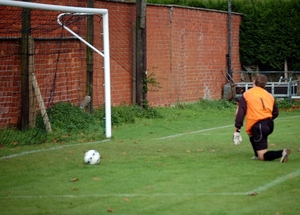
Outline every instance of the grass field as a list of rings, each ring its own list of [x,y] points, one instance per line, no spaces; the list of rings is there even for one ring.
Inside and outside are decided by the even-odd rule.
[[[61,214],[116,214],[129,215],[138,214],[149,215],[162,214],[166,215],[199,214],[252,214],[275,215],[298,214],[300,210],[300,152],[297,151],[300,146],[300,111],[281,111],[279,118],[275,120],[275,129],[269,140],[269,150],[277,150],[289,147],[292,151],[287,164],[278,161],[264,162],[250,159],[253,155],[252,149],[244,130],[242,129],[243,142],[239,146],[235,146],[232,141],[234,114],[234,109],[200,111],[196,109],[160,109],[159,111],[166,117],[161,119],[141,119],[130,125],[124,125],[113,129],[113,136],[111,140],[62,144],[44,144],[0,149],[0,214],[4,215],[9,214]],[[96,165],[84,165],[83,156],[88,149],[97,149],[101,155],[101,162]]]

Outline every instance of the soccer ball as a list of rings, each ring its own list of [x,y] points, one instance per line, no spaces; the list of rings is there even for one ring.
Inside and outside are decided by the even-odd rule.
[[[86,152],[84,156],[84,162],[87,164],[96,164],[100,162],[100,153],[98,151],[94,150],[90,150]]]

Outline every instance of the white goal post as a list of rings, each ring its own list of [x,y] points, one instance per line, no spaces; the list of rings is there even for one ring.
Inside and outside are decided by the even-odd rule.
[[[108,15],[108,9],[88,8],[80,7],[66,6],[52,5],[48,4],[36,3],[17,1],[5,0],[1,0],[0,5],[17,7],[33,9],[37,9],[63,12],[79,14],[81,13],[86,14],[101,14],[103,18],[103,54],[96,49],[90,44],[86,41],[84,41],[76,36],[76,37],[87,45],[104,58],[104,74],[105,96],[105,130],[106,138],[111,138],[112,134],[111,117],[111,104],[110,69],[110,61],[109,42],[109,38]],[[60,24],[62,23],[57,23]]]

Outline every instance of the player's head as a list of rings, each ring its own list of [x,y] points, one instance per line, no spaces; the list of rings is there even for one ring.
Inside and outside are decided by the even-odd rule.
[[[255,78],[254,83],[256,86],[263,88],[266,86],[267,82],[268,81],[266,76],[262,74],[258,74]]]

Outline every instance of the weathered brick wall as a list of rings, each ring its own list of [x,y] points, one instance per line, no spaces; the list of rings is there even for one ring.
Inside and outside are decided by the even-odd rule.
[[[20,83],[20,65],[15,65],[15,62],[20,62],[20,55],[15,55],[15,53],[18,53],[19,45],[5,44],[1,44],[1,50],[0,54],[3,55],[5,51],[9,57],[5,58],[1,58],[0,65],[0,70],[1,74],[0,79],[0,127],[5,127],[11,124],[15,126],[18,122],[18,117],[20,114],[20,92],[21,88]]]
[[[102,8],[107,8],[109,12],[109,27],[110,47],[111,79],[111,97],[113,105],[119,105],[124,102],[131,104],[133,99],[132,95],[133,89],[133,83],[134,49],[134,39],[136,12],[135,4],[129,3],[121,3],[105,1],[95,1],[95,7]]]
[[[158,80],[161,84],[162,88],[155,92],[150,92],[148,97],[151,104],[168,106],[168,105],[180,102],[190,102],[197,101],[202,98],[215,99],[220,99],[225,79],[221,72],[225,73],[227,67],[226,60],[226,54],[228,53],[227,14],[225,13],[206,10],[176,7],[163,7],[153,6],[147,8],[147,42],[148,46],[147,55],[147,63],[149,68],[154,67],[158,67],[154,71]],[[240,17],[237,15],[233,17],[233,24],[232,67],[235,72],[240,71],[239,54],[239,45],[238,40]]]
[[[228,52],[228,17],[226,12],[183,7],[155,5],[147,5],[147,70],[148,74],[154,74],[155,81],[159,82],[159,87],[152,87],[148,93],[149,104],[155,106],[169,106],[176,103],[185,102],[195,102],[202,98],[213,99],[221,99],[223,87],[226,82],[224,76],[227,69],[227,62],[226,55]],[[133,93],[127,90],[132,89],[132,76],[134,73],[134,40],[135,4],[110,2],[108,1],[99,1],[99,7],[108,8],[109,12],[110,26],[110,33],[112,86],[112,103],[115,105],[125,102],[131,102]],[[237,14],[232,14],[232,63],[233,77],[237,80],[240,69],[239,50],[239,29],[241,16]],[[125,24],[122,20],[129,20]]]
[[[148,96],[149,104],[155,106],[168,106],[183,102],[195,102],[202,98],[217,99],[222,98],[222,90],[226,81],[223,75],[227,71],[226,56],[228,49],[227,13],[224,12],[173,6],[147,5],[147,69],[148,75],[154,74],[154,79],[158,82],[160,87],[151,87]],[[70,101],[77,105],[85,96],[86,64],[85,60],[85,45],[78,41],[72,40],[66,40],[63,45],[57,41],[49,41],[40,40],[35,43],[35,54],[40,54],[47,50],[49,54],[35,56],[35,72],[46,107],[49,106],[49,100],[53,103],[60,101]],[[131,104],[134,97],[134,86],[133,82],[134,76],[135,32],[136,4],[112,1],[95,0],[95,8],[107,8],[109,12],[109,19],[111,78],[111,91],[112,105],[119,105],[124,102]],[[18,124],[20,116],[20,86],[21,82],[20,65],[20,56],[14,55],[20,51],[20,41],[16,40],[2,41],[0,47],[1,59],[0,66],[1,70],[0,89],[0,128]],[[232,66],[234,79],[238,80],[238,74],[240,70],[239,51],[239,27],[241,19],[240,15],[232,14]],[[94,71],[94,103],[96,107],[103,105],[104,98],[103,75],[103,58],[95,54]],[[86,1],[71,0],[67,1],[37,0],[31,2],[47,3],[70,6],[86,7]],[[99,46],[102,42],[100,30],[95,29],[95,43]],[[62,47],[60,54],[51,53],[51,47]],[[13,53],[12,57],[1,58],[9,52]],[[53,92],[53,80],[57,81]],[[76,49],[84,50],[81,54]],[[58,54],[61,59],[57,64]]]

